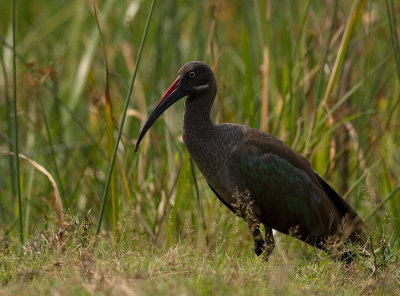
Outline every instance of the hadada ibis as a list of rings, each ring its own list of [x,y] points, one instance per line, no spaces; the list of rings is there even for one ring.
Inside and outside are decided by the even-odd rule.
[[[335,258],[349,260],[349,252],[344,252],[344,246],[349,243],[358,244],[363,242],[364,223],[349,204],[330,187],[325,180],[312,169],[309,162],[279,139],[267,133],[243,125],[230,123],[214,124],[209,116],[217,91],[217,85],[215,77],[209,66],[202,62],[194,61],[186,64],[179,70],[177,79],[172,84],[146,122],[136,142],[135,153],[143,137],[151,126],[164,111],[180,99],[186,97],[183,124],[183,141],[190,155],[207,181],[209,186],[222,203],[234,213],[243,218],[250,228],[254,241],[254,249],[257,256],[263,254],[263,258],[267,260],[275,245],[272,229],[285,233],[326,251]],[[265,238],[260,234],[260,223],[264,224]]]

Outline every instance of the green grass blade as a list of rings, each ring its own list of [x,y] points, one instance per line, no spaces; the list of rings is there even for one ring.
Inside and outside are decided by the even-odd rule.
[[[386,0],[386,4],[389,23],[391,39],[393,48],[396,67],[397,75],[399,81],[400,83],[400,47],[397,33],[396,24],[396,18],[394,5],[393,0]]]
[[[93,136],[86,126],[86,124],[76,114],[60,97],[60,96],[56,94],[54,89],[45,81],[44,88],[54,95],[53,96],[55,103],[62,107],[64,111],[66,111],[76,124],[85,134],[93,145],[97,145],[97,140]],[[16,56],[19,61],[25,68],[31,72],[34,71],[29,67],[28,62],[24,59],[22,55],[16,52]],[[12,50],[13,46],[8,43],[5,40],[1,35],[0,37],[0,41],[5,48]],[[105,157],[107,157],[105,152],[100,146],[99,152]]]
[[[72,203],[73,202],[77,200],[77,197],[81,188],[80,186],[86,170],[89,166],[89,164],[92,160],[94,157],[95,153],[99,150],[99,146],[102,139],[104,135],[104,133],[99,136],[99,138],[94,145],[93,144],[89,151],[89,153],[84,162],[82,166],[78,169],[79,173],[77,177],[75,179],[75,184],[73,192],[70,195],[67,201],[66,207],[67,209],[71,207]]]
[[[251,45],[252,37],[251,39],[252,26],[250,12],[252,11],[250,10],[251,2],[246,0],[245,5],[244,13],[245,25],[242,30],[243,50],[243,58],[245,62],[245,86],[246,88],[245,99],[241,101],[244,110],[246,110],[246,114],[249,119],[249,126],[255,126],[254,105],[254,98],[255,94],[254,87],[254,77],[253,75],[254,57],[252,54]]]
[[[6,103],[7,130],[8,142],[9,151],[13,151],[13,123],[11,117],[12,108],[10,100],[10,98],[8,90],[8,85],[7,72],[2,54],[1,56],[1,61],[2,69],[4,80],[4,95]],[[11,182],[11,191],[13,196],[16,196],[16,185],[15,164],[14,159],[12,155],[9,155],[9,162]]]
[[[398,35],[396,27],[396,21],[395,10],[393,2],[393,0],[386,0],[387,11],[388,15],[390,31],[391,38],[394,54],[395,62],[396,66],[397,78],[400,84],[400,43],[399,45]],[[395,110],[400,104],[400,97],[399,97],[394,104],[392,108],[390,117],[388,118],[391,118]]]
[[[355,27],[362,14],[363,8],[365,6],[366,0],[357,0],[358,3],[355,5],[349,18],[345,29],[338,53],[336,57],[335,63],[330,77],[328,83],[323,99],[320,105],[325,105],[333,89],[333,87],[336,82],[338,77],[344,60],[346,55],[347,50],[349,46],[350,40]]]
[[[110,166],[107,175],[105,187],[103,193],[102,204],[99,217],[96,233],[98,235],[100,231],[104,210],[105,204],[110,183],[111,175],[113,169],[118,148],[124,124],[129,103],[133,89],[134,81],[135,81],[142,53],[148,30],[156,0],[153,0],[150,8],[143,35],[138,54],[136,61],[136,65],[133,74],[131,78],[130,85],[127,96],[125,100],[124,110],[122,116],[120,125],[116,141],[114,148]]]
[[[331,13],[332,18],[330,24],[329,34],[326,43],[325,50],[322,63],[321,63],[319,79],[318,81],[316,94],[314,98],[314,102],[315,106],[319,104],[324,78],[323,80],[324,72],[324,65],[326,64],[328,57],[330,46],[331,41],[332,39],[335,20],[338,8],[338,4],[339,0],[335,0],[334,7]]]
[[[330,24],[329,34],[326,43],[325,50],[322,63],[321,63],[319,79],[317,84],[317,88],[316,93],[314,97],[314,106],[318,106],[320,102],[320,96],[321,96],[324,79],[324,67],[327,62],[328,58],[329,51],[334,29],[334,25],[337,12],[338,8],[338,0],[335,0],[333,11],[331,13],[332,16]],[[305,145],[305,151],[308,152],[309,148],[310,138],[313,131],[316,118],[316,114],[317,113],[313,112],[311,120],[307,134],[307,139]]]
[[[80,96],[84,89],[90,70],[90,66],[93,61],[98,45],[99,40],[99,36],[96,28],[94,28],[89,39],[89,42],[79,64],[75,78],[71,88],[71,97],[69,105],[74,111],[79,102]],[[103,13],[106,17],[112,10],[115,0],[109,0],[104,5]]]
[[[59,187],[60,194],[61,200],[65,205],[66,201],[60,175],[58,166],[54,150],[53,140],[52,139],[49,125],[47,117],[45,113],[44,107],[42,101],[43,100],[39,97],[38,96],[38,101],[44,124],[50,150],[51,162],[52,160],[55,176],[55,178]]]
[[[112,113],[112,107],[109,86],[109,71],[106,51],[103,37],[98,18],[96,6],[94,3],[94,9],[96,22],[100,38],[100,41],[103,51],[105,70],[105,84],[104,95],[105,105],[104,103],[105,111],[105,121],[107,140],[107,145],[109,165],[111,165],[112,156],[113,152],[113,147],[115,146],[114,133],[114,123]],[[111,193],[111,208],[112,228],[114,235],[115,241],[118,242],[119,240],[119,234],[117,224],[118,224],[119,208],[118,195],[116,174],[114,170],[112,170],[111,173],[110,189]]]
[[[18,154],[19,156],[18,137],[18,124],[17,115],[18,117],[17,108],[17,79],[16,70],[17,72],[16,65],[16,43],[15,39],[16,31],[16,9],[15,5],[16,0],[13,0],[12,34],[13,46],[13,89],[14,125],[14,157],[16,172],[17,187],[18,201],[19,229],[19,235],[21,246],[24,242],[23,235],[23,231],[22,208],[22,203],[20,181],[20,172],[19,159]]]
[[[375,214],[383,205],[394,197],[399,190],[400,192],[400,185],[399,185],[386,197],[376,206],[375,206],[373,211],[372,211],[362,219],[365,221],[366,221],[370,219],[371,217],[375,215]]]

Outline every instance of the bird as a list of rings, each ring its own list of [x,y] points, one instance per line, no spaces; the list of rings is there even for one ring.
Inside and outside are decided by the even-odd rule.
[[[209,186],[218,199],[230,210],[245,221],[249,228],[254,242],[254,253],[267,261],[275,246],[273,230],[289,235],[326,252],[336,259],[346,261],[352,261],[354,251],[344,246],[364,244],[365,224],[352,207],[314,170],[306,159],[278,138],[265,132],[244,125],[230,123],[214,124],[210,114],[217,91],[217,82],[213,71],[205,62],[193,61],[185,64],[180,68],[176,79],[168,89],[142,128],[136,142],[135,151],[136,153],[145,134],[160,115],[172,105],[181,99],[185,98],[183,122],[183,141],[192,159],[206,180]],[[261,232],[260,224],[264,225],[264,238]]]

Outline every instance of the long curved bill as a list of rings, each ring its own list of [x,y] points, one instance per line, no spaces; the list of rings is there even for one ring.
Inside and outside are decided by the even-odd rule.
[[[135,148],[135,152],[137,152],[140,143],[142,139],[146,133],[161,114],[177,101],[182,98],[187,94],[180,89],[180,82],[181,78],[179,75],[174,82],[169,88],[160,101],[157,106],[151,114],[142,129],[137,140]]]

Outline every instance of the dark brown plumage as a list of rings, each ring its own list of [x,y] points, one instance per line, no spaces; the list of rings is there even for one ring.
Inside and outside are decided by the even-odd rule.
[[[179,71],[179,75],[148,119],[140,134],[135,147],[136,152],[142,138],[153,123],[167,108],[180,99],[186,96],[183,129],[183,140],[192,158],[206,179],[212,190],[227,207],[246,221],[252,233],[255,244],[255,251],[257,255],[263,254],[266,259],[274,247],[272,229],[291,235],[307,243],[327,251],[337,259],[343,250],[343,243],[351,242],[357,244],[362,242],[364,224],[349,204],[340,197],[311,167],[308,161],[274,136],[246,126],[237,124],[213,124],[210,117],[211,108],[217,92],[217,84],[212,70],[203,62],[191,62],[184,65]],[[261,236],[259,228],[261,222],[265,227],[265,239]]]

